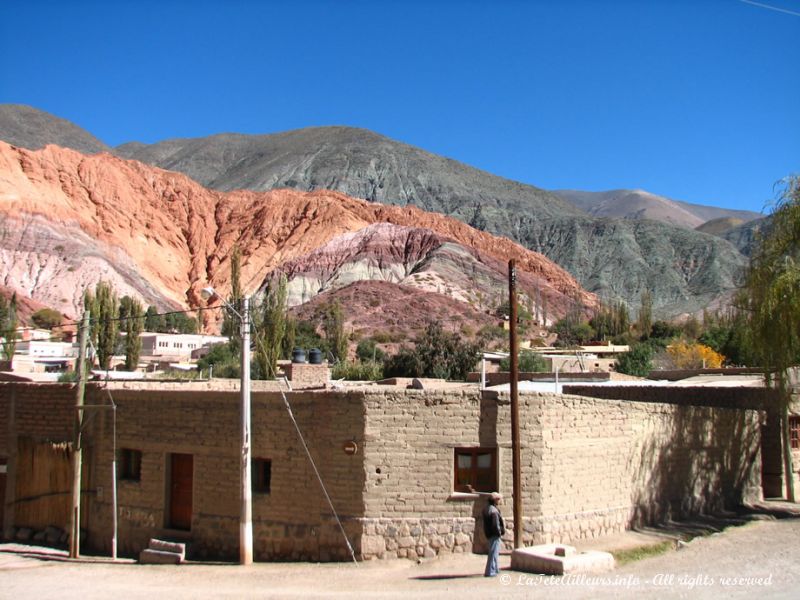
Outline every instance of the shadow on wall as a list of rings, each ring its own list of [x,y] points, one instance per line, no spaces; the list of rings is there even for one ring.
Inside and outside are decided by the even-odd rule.
[[[672,415],[663,412],[663,419],[650,418],[649,425],[652,429],[648,432],[638,454],[634,448],[630,461],[638,461],[634,469],[633,511],[629,525],[638,526],[705,513],[711,513],[734,507],[748,500],[757,500],[760,495],[760,424],[757,414],[740,410],[687,406],[675,406]]]

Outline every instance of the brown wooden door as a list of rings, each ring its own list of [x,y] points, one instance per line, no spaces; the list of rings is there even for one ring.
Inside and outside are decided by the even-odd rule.
[[[193,455],[187,454],[170,454],[169,513],[169,527],[176,529],[191,530],[192,510],[193,470]]]

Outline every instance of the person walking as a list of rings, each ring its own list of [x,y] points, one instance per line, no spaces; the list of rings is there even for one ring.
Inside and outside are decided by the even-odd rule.
[[[497,575],[499,571],[498,561],[501,541],[501,537],[505,534],[505,527],[503,519],[497,506],[502,502],[502,495],[497,492],[492,492],[489,497],[487,505],[483,512],[483,521],[484,533],[489,543],[489,547],[486,566],[484,574],[485,577],[493,577]]]

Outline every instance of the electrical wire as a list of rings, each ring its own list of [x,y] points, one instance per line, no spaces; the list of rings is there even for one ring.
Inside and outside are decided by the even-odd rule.
[[[344,539],[352,559],[355,564],[359,566],[353,547],[341,520],[330,496],[301,430],[296,420],[292,409],[288,399],[281,386],[279,388],[285,408],[293,425],[319,483],[328,504],[331,510]],[[261,335],[256,324],[251,322],[252,328],[255,334],[254,337],[256,344],[260,346],[262,352],[266,352]],[[277,380],[277,375],[270,363],[268,367],[271,375]],[[285,376],[283,380],[291,392],[291,387]]]

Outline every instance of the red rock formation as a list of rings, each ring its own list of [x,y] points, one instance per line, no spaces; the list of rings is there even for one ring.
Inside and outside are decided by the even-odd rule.
[[[242,278],[246,293],[254,291],[275,266],[308,254],[336,237],[381,222],[431,230],[503,263],[515,257],[520,271],[545,280],[562,296],[577,297],[587,306],[596,303],[594,296],[582,290],[573,278],[549,260],[514,243],[474,229],[454,219],[408,207],[402,208],[370,203],[325,190],[309,193],[285,190],[262,193],[239,191],[225,193],[208,190],[185,176],[103,154],[88,156],[52,145],[38,151],[22,150],[0,142],[0,218],[4,219],[6,229],[18,229],[25,223],[39,223],[38,231],[50,230],[50,236],[27,239],[23,231],[12,248],[0,240],[4,283],[36,299],[44,271],[77,315],[80,296],[74,292],[105,275],[95,264],[88,273],[75,255],[96,257],[107,269],[106,275],[129,286],[124,292],[147,298],[147,292],[183,306],[202,306],[199,291],[209,283],[225,294],[229,286],[231,250],[237,244],[242,252]],[[64,238],[77,245],[64,255],[64,245],[52,243]],[[29,268],[31,263],[50,265],[46,271]],[[72,269],[51,266],[71,262]],[[66,305],[53,307],[68,313]]]

